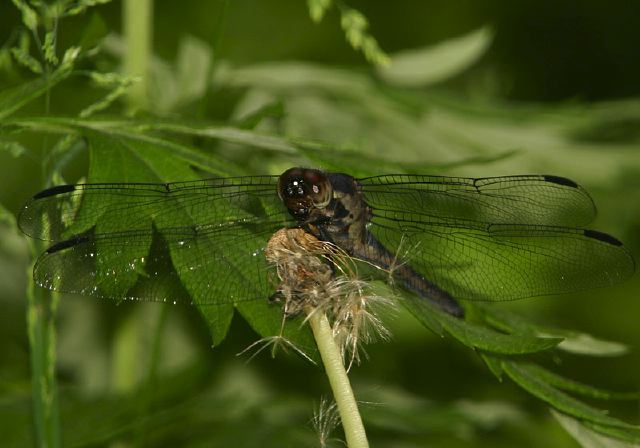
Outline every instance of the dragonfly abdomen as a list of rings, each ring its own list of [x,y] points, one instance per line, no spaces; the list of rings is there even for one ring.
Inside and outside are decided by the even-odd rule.
[[[458,302],[447,292],[428,280],[422,275],[416,271],[408,264],[401,261],[374,237],[371,233],[367,232],[367,243],[359,247],[353,247],[353,256],[360,258],[388,271],[394,282],[399,283],[403,288],[420,296],[432,302],[448,313],[457,317],[464,317],[464,310]]]

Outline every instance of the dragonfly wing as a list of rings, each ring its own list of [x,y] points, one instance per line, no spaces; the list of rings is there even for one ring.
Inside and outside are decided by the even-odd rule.
[[[562,177],[547,175],[530,175],[478,178],[447,177],[443,176],[408,175],[401,174],[370,177],[359,180],[366,201],[374,210],[401,210],[426,217],[443,218],[445,217],[501,224],[530,224],[564,226],[583,226],[592,221],[596,213],[595,205],[586,191],[573,181]]]
[[[270,235],[284,225],[281,221],[261,222],[257,225],[239,224],[187,230],[183,228],[143,231],[97,234],[92,231],[55,244],[38,259],[34,269],[34,277],[37,284],[53,290],[115,300],[141,300],[182,303],[193,303],[200,306],[226,304],[268,298],[276,287],[264,254],[264,248]]]
[[[287,214],[276,194],[277,176],[247,176],[232,178],[216,178],[186,182],[166,183],[111,183],[64,185],[54,187],[36,194],[21,211],[19,218],[19,227],[28,235],[41,240],[60,241],[89,230],[97,224],[102,227],[101,233],[143,229],[149,227],[152,222],[159,227],[172,228],[187,226],[214,225],[218,223],[240,222],[244,219],[269,215],[277,211]]]
[[[597,231],[564,227],[520,224],[491,224],[423,216],[404,212],[375,210],[371,230],[378,240],[389,249],[398,251],[398,262],[406,262],[427,279],[459,299],[494,301],[511,300],[534,296],[564,293],[606,286],[618,283],[631,276],[635,268],[633,259],[619,241],[608,235]]]
[[[54,290],[122,300],[127,298],[160,301],[191,301],[202,305],[227,303],[268,297],[267,266],[261,251],[272,232],[291,224],[291,219],[276,193],[277,176],[257,176],[253,177],[223,178],[165,184],[125,183],[85,184],[55,187],[37,194],[24,208],[19,218],[19,223],[24,232],[36,238],[57,241],[38,261],[34,270],[36,283]]]

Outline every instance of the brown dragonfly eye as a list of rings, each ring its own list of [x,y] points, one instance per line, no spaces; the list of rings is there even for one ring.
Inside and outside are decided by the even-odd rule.
[[[330,183],[325,174],[321,171],[313,169],[291,168],[283,173],[280,177],[278,183],[278,194],[281,199],[291,214],[298,220],[306,220],[314,209],[323,209],[328,205],[331,199],[332,191]]]

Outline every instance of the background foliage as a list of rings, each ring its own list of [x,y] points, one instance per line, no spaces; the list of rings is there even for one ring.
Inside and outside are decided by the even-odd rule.
[[[156,2],[153,15],[154,34],[147,107],[121,96],[139,82],[119,71],[126,46],[121,37],[121,3],[107,2],[1,3],[0,178],[0,201],[4,207],[1,246],[0,431],[9,445],[22,446],[44,440],[69,446],[103,445],[118,442],[154,445],[318,446],[310,420],[312,404],[328,391],[322,371],[294,355],[235,356],[259,337],[243,319],[234,319],[225,341],[211,350],[224,336],[195,309],[144,303],[116,305],[74,296],[52,298],[27,290],[30,250],[13,224],[13,217],[32,194],[51,183],[74,182],[84,177],[133,181],[141,172],[134,158],[166,181],[207,174],[276,173],[299,163],[360,174],[401,171],[478,176],[539,172],[559,174],[576,180],[590,190],[601,212],[594,227],[620,237],[638,260],[640,253],[640,103],[636,100],[640,68],[634,36],[640,20],[630,2],[500,2],[496,1],[356,2],[270,0],[261,2]],[[595,408],[610,408],[614,417],[638,423],[639,400],[597,402],[608,394],[583,384],[619,391],[638,391],[640,374],[638,276],[621,286],[567,296],[540,298],[476,309],[480,329],[437,316],[424,323],[455,336],[437,337],[401,308],[387,320],[394,339],[368,347],[369,360],[351,371],[358,398],[364,401],[363,412],[373,446],[576,446],[617,446],[638,441],[638,429],[593,412]],[[488,352],[541,351],[541,335],[568,337],[558,348],[529,357],[495,358]],[[484,331],[488,326],[521,335],[506,341]],[[557,393],[560,389],[582,396],[593,408]],[[552,411],[522,388],[563,412]],[[622,443],[603,436],[603,432],[627,440]],[[549,376],[551,371],[582,384]]]

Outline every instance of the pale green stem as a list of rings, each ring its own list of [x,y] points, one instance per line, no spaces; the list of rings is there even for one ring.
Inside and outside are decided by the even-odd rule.
[[[148,109],[149,103],[149,70],[152,52],[152,36],[153,0],[124,0],[122,10],[122,19],[124,40],[126,49],[123,62],[123,75],[139,78],[139,82],[135,83],[129,90],[127,96],[130,110],[143,109]]]
[[[114,338],[112,366],[112,386],[114,391],[118,394],[125,394],[135,388],[137,384],[137,376],[140,367],[139,363],[140,349],[138,329],[140,318],[139,314],[134,311],[127,314],[126,317],[119,322]]]
[[[58,405],[55,371],[55,317],[58,299],[42,289],[37,287],[31,278],[28,286],[27,327],[30,350],[32,381],[33,414],[35,430],[35,444],[40,447],[49,447],[54,448],[60,446],[60,437]]]
[[[128,92],[127,100],[130,111],[148,108],[148,78],[152,47],[152,34],[153,0],[124,0],[122,6],[122,26],[125,44],[125,50],[123,62],[123,75],[139,78]],[[121,321],[115,335],[113,350],[112,387],[117,393],[124,394],[131,391],[137,386],[139,368],[139,358],[141,349],[139,339],[140,314],[133,311]]]
[[[308,319],[330,383],[343,427],[348,448],[369,448],[366,434],[351,385],[343,363],[342,356],[333,336],[332,329],[325,314],[317,311],[310,312]]]

